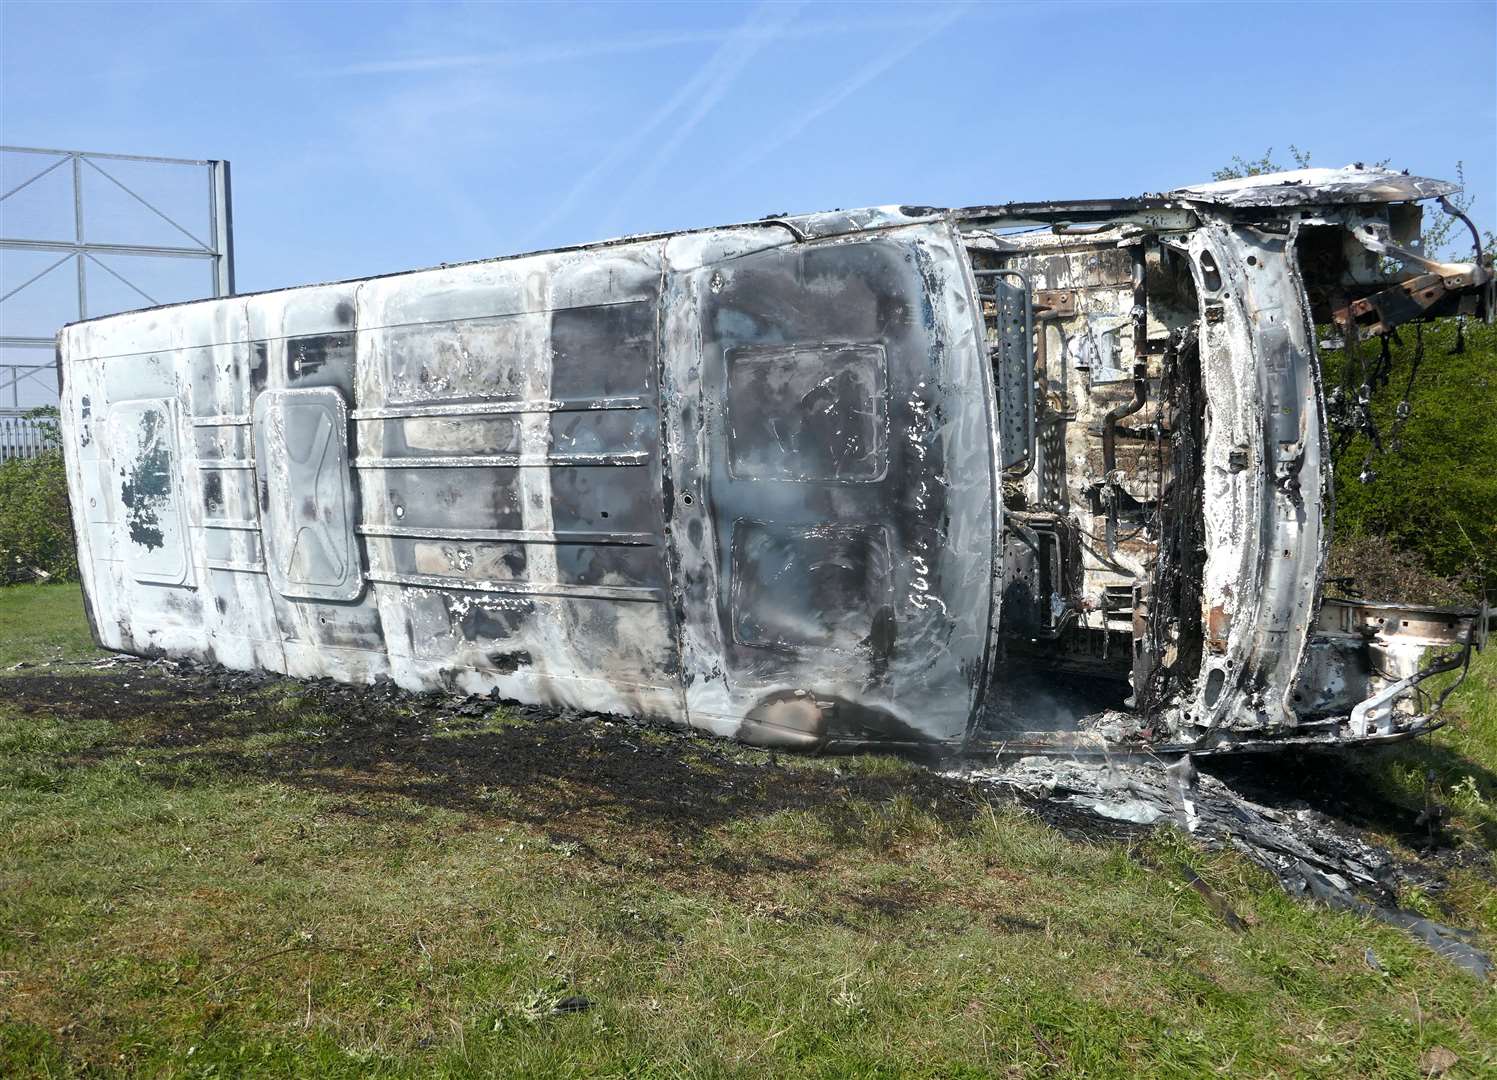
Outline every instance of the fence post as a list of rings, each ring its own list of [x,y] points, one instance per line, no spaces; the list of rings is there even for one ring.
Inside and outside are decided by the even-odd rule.
[[[48,448],[41,421],[35,418],[21,417],[0,417],[0,461],[36,458],[45,453]]]

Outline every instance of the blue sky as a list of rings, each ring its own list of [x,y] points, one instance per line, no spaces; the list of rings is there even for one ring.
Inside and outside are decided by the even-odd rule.
[[[1301,145],[1322,165],[1388,157],[1417,173],[1449,177],[1462,159],[1481,223],[1497,221],[1497,4],[1483,3],[1037,4],[198,4],[0,4],[0,140],[13,144],[232,160],[239,287],[244,291],[399,270],[644,231],[718,224],[766,214],[898,202],[956,205],[1007,200],[1133,194],[1205,179],[1232,156]]]

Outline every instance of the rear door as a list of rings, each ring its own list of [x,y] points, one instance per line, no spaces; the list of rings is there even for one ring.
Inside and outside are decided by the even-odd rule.
[[[806,744],[827,740],[920,742],[962,739],[983,680],[992,600],[995,472],[988,381],[961,256],[943,226],[919,226],[842,240],[784,245],[735,257],[728,253],[679,274],[668,310],[692,312],[700,342],[699,366],[675,365],[666,410],[678,426],[672,529],[678,557],[688,709],[696,725],[765,743]]]

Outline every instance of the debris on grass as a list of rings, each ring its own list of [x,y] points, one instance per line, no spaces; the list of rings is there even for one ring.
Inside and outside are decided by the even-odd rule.
[[[977,813],[974,789],[990,800],[1017,800],[1063,831],[1093,838],[1139,836],[1153,828],[1177,826],[1210,849],[1234,849],[1271,873],[1289,894],[1382,920],[1401,928],[1477,978],[1488,979],[1495,967],[1473,935],[1399,906],[1400,894],[1439,895],[1444,883],[1439,867],[1426,860],[1396,857],[1354,824],[1303,801],[1315,784],[1263,781],[1285,763],[1276,758],[1237,762],[1029,756],[984,767],[946,763],[944,769],[783,769],[772,753],[700,740],[649,721],[502,702],[494,697],[437,692],[407,693],[387,679],[362,687],[325,679],[298,681],[262,672],[237,672],[181,660],[119,657],[98,663],[124,672],[77,676],[27,673],[5,679],[11,698],[23,712],[44,708],[57,715],[114,720],[130,744],[211,756],[215,766],[339,794],[416,798],[461,811],[496,813],[495,790],[510,792],[504,813],[517,821],[544,827],[552,854],[610,865],[639,856],[661,873],[733,881],[749,869],[733,859],[687,851],[671,839],[677,828],[699,829],[750,812],[762,814],[823,804],[832,786],[845,796],[889,798],[901,792],[959,817]],[[298,701],[329,719],[326,728],[288,733],[276,710],[235,706],[254,695]],[[1243,931],[1246,922],[1187,865],[1177,871],[1228,927]],[[222,737],[276,733],[276,753],[248,753],[215,744]],[[434,732],[469,728],[477,742],[447,749]],[[497,730],[482,719],[501,710],[511,723]],[[94,759],[125,748],[101,745],[82,755]]]
[[[1442,956],[1484,981],[1496,970],[1490,957],[1474,945],[1475,935],[1400,908],[1396,899],[1401,888],[1439,888],[1428,868],[1396,859],[1387,849],[1367,841],[1356,829],[1294,799],[1273,804],[1251,800],[1222,778],[1199,769],[1187,754],[1171,764],[1159,760],[1065,759],[1031,756],[990,768],[962,770],[956,774],[985,787],[1018,795],[1042,813],[1063,811],[1073,825],[1077,813],[1104,821],[1142,826],[1175,825],[1213,849],[1232,848],[1271,873],[1288,893],[1379,919],[1402,928]]]

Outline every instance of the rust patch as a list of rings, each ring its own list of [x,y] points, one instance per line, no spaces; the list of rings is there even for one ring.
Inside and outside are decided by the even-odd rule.
[[[1213,605],[1207,613],[1207,645],[1212,653],[1223,654],[1227,651],[1228,639],[1231,623],[1231,617],[1223,605]]]

